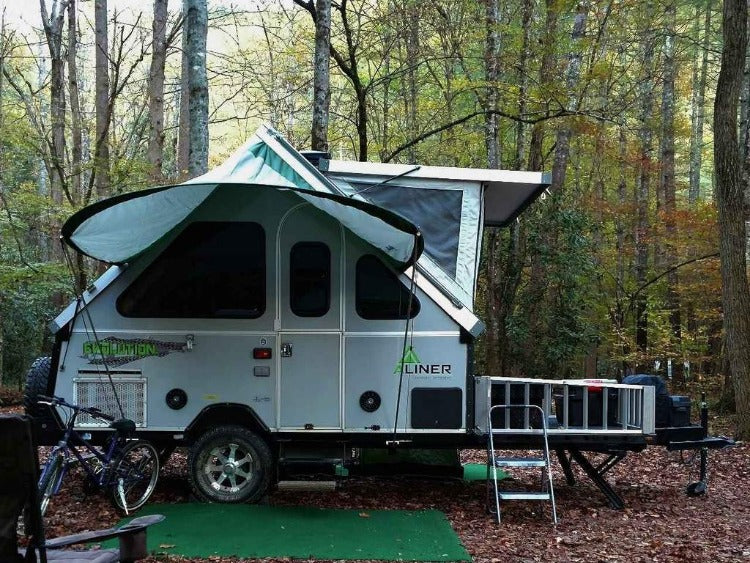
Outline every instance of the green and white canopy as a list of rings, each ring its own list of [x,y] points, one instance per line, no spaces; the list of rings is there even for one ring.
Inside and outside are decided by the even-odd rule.
[[[221,185],[236,184],[293,191],[300,197],[339,221],[352,232],[384,252],[403,270],[421,255],[423,244],[418,227],[398,214],[362,200],[346,197],[323,175],[271,128],[262,126],[252,138],[223,164],[204,175],[179,185],[159,187],[117,196],[91,205],[74,214],[63,226],[62,233],[64,240],[78,251],[96,259],[116,264],[127,262],[150,247],[179,225]]]

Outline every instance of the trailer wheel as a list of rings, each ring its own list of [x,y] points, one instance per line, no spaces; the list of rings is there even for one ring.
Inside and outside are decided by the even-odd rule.
[[[269,447],[262,438],[245,427],[232,425],[215,427],[202,434],[190,449],[188,461],[190,482],[194,494],[202,500],[210,502],[231,503],[256,502],[266,493],[271,482],[273,467],[273,456]]]

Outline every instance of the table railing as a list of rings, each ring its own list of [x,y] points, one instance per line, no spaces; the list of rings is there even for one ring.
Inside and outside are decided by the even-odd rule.
[[[655,411],[654,388],[650,386],[624,385],[612,380],[558,380],[477,376],[475,380],[475,417],[477,428],[481,433],[488,433],[488,419],[490,408],[496,405],[531,404],[539,406],[543,414],[525,409],[496,409],[498,419],[493,418],[493,434],[523,433],[542,434],[543,426],[539,417],[545,416],[549,434],[625,434],[648,435],[655,433]]]

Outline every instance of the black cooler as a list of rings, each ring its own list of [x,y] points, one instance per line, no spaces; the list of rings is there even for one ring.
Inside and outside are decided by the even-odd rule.
[[[588,389],[588,423],[589,427],[603,426],[603,396],[604,390],[601,386],[606,384],[592,384]],[[569,386],[568,404],[570,409],[568,416],[568,426],[575,427],[583,427],[583,396],[584,388],[580,386]],[[618,404],[618,394],[616,389],[607,389],[607,426],[613,427],[617,424]],[[564,396],[560,394],[554,396],[558,422],[563,425],[566,416]]]
[[[649,384],[655,388],[655,425],[657,428],[690,426],[691,404],[689,397],[683,396],[669,396],[666,383],[662,377],[655,375],[641,374],[626,376],[622,381],[623,384],[648,386]]]

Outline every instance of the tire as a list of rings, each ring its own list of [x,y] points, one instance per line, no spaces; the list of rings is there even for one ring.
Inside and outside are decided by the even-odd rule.
[[[24,397],[24,405],[26,414],[38,419],[48,419],[54,423],[49,407],[37,403],[38,395],[49,395],[49,387],[51,371],[51,357],[40,357],[35,360],[27,373]]]
[[[221,503],[233,503],[256,502],[266,494],[271,482],[273,471],[273,455],[267,443],[258,435],[243,426],[220,426],[204,432],[191,447],[188,458],[189,476],[191,487],[195,496],[203,501]]]
[[[51,499],[55,492],[55,488],[60,480],[62,474],[64,461],[62,455],[53,454],[53,459],[45,464],[39,483],[39,493],[40,511],[42,516],[44,515]]]
[[[115,508],[124,513],[129,514],[138,510],[148,501],[156,486],[159,474],[160,466],[158,453],[152,444],[143,440],[128,441],[118,454],[112,470],[111,479],[113,483],[110,489],[110,498]]]

